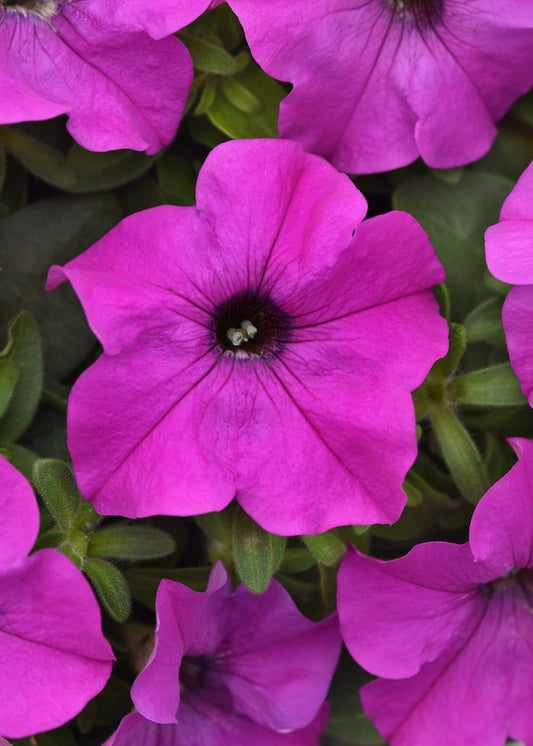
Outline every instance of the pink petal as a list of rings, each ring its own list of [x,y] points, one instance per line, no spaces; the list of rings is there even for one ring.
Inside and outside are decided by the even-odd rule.
[[[0,526],[0,575],[22,561],[33,547],[39,531],[39,512],[36,498],[30,485],[20,472],[7,461],[4,457],[0,455],[0,513],[1,517]]]
[[[287,299],[292,293],[322,277],[325,270],[334,265],[343,249],[347,246],[355,228],[365,215],[367,203],[350,180],[321,159],[305,154],[297,143],[280,140],[246,140],[226,143],[211,151],[199,176],[197,184],[198,210],[217,238],[213,248],[217,253],[218,271],[229,277],[237,290],[251,286],[267,290],[273,287]]]
[[[480,600],[485,595],[485,611],[477,627],[466,629],[462,637],[436,660],[423,667],[417,676],[399,681],[378,680],[362,688],[361,697],[365,711],[391,746],[425,746],[430,732],[432,746],[448,746],[453,743],[464,743],[470,746],[502,746],[508,736],[528,739],[533,729],[533,717],[530,705],[533,677],[531,597],[527,598],[517,587],[502,585],[490,591],[480,591]]]
[[[517,453],[519,460],[508,473],[491,487],[478,504],[472,517],[470,528],[470,547],[476,560],[497,567],[501,576],[515,569],[533,566],[533,441],[515,437],[509,441]]]
[[[185,718],[177,725],[170,724],[163,725],[147,720],[137,713],[126,716],[113,736],[103,746],[171,746],[211,746],[295,746],[318,746],[318,737],[326,725],[328,708],[325,704],[313,722],[303,729],[287,733],[278,733],[234,713],[229,713],[227,718],[217,717],[215,712],[206,707],[197,712],[188,707]]]
[[[156,0],[115,0],[111,5],[105,0],[91,0],[93,7],[103,12],[121,27],[145,30],[153,39],[160,39],[175,33],[189,24],[201,15],[210,6],[210,0]]]
[[[500,221],[529,220],[533,220],[533,161],[524,171],[504,203],[500,215]]]
[[[338,577],[338,607],[342,636],[351,654],[357,662],[372,673],[394,679],[403,678],[416,674],[424,663],[434,660],[459,638],[465,629],[471,629],[478,622],[484,607],[477,598],[478,584],[497,577],[497,572],[475,563],[468,545],[456,545],[436,542],[415,546],[407,556],[386,563],[363,555],[352,548],[343,560]]]
[[[514,370],[519,380],[522,391],[528,397],[530,406],[533,406],[533,368],[530,351],[533,343],[533,318],[531,312],[533,301],[533,286],[519,286],[512,288],[507,297],[503,306],[502,317],[511,363]]]
[[[91,2],[61,4],[60,13],[53,18],[53,26],[41,20],[8,13],[3,20],[0,47],[0,67],[9,73],[24,96],[24,109],[33,120],[64,112],[70,115],[68,130],[83,147],[99,151],[127,147],[154,153],[170,142],[178,125],[192,79],[192,62],[184,45],[173,36],[156,42],[143,32],[133,32],[106,23],[105,17],[91,11]],[[14,121],[14,116],[19,109],[3,98],[4,104],[0,105],[0,121]],[[30,111],[29,102],[35,102],[37,109]],[[162,65],[166,69],[163,78],[159,73]],[[42,106],[41,100],[49,101],[52,105]]]
[[[486,260],[490,272],[496,277],[504,282],[521,285],[533,284],[533,252],[531,248],[533,244],[533,208],[532,206],[530,220],[505,220],[488,228],[485,234]]]
[[[26,562],[0,578],[0,632],[2,651],[0,666],[0,720],[3,732],[9,737],[19,738],[59,726],[75,716],[104,686],[110,674],[113,655],[109,644],[102,635],[99,607],[89,585],[77,568],[60,552],[51,549],[40,551],[28,558]]]

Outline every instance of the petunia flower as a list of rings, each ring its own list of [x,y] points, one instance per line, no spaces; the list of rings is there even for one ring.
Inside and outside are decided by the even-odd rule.
[[[327,157],[338,169],[353,173],[369,173],[402,167],[421,156],[429,166],[441,168],[455,167],[476,160],[487,152],[496,134],[495,122],[502,117],[512,103],[533,85],[533,4],[528,0],[313,0],[267,0],[228,0],[244,28],[253,56],[269,75],[293,84],[293,90],[281,104],[279,122],[280,136],[299,141],[308,151]]]
[[[500,222],[488,228],[485,235],[486,259],[489,269],[494,276],[503,281],[518,286],[510,290],[504,303],[502,317],[511,363],[521,384],[522,390],[533,407],[533,366],[530,353],[533,343],[533,321],[531,311],[533,307],[533,161],[522,175],[503,205],[500,215]]]
[[[533,440],[515,439],[510,441],[519,457],[518,463],[485,494],[473,513],[468,544],[461,545],[439,542],[420,544],[404,557],[386,562],[364,556],[352,549],[342,563],[338,578],[338,610],[344,639],[353,657],[370,672],[382,678],[363,687],[360,693],[364,709],[390,746],[446,746],[463,743],[472,746],[503,746],[507,737],[533,744],[533,512]]]
[[[179,122],[192,81],[192,62],[186,47],[176,38],[170,35],[202,12],[208,3],[202,0],[175,3],[171,13],[163,0],[149,3],[136,0],[126,3],[113,0],[1,0],[0,5],[0,123],[5,124],[24,121],[47,119],[62,114],[70,115],[67,127],[74,139],[86,148],[98,151],[125,148],[155,153],[172,140]]]
[[[406,501],[401,484],[416,455],[415,424],[410,392],[421,383],[433,362],[447,351],[447,331],[429,287],[445,276],[424,231],[409,214],[394,212],[361,222],[367,205],[351,181],[318,157],[306,155],[298,144],[276,140],[227,142],[210,153],[198,178],[196,207],[161,206],[128,217],[89,250],[63,267],[51,268],[47,288],[69,279],[105,352],[75,383],[68,405],[68,443],[82,494],[93,501],[99,512],[134,517],[156,514],[191,515],[223,509],[235,496],[245,510],[266,529],[280,534],[316,533],[337,525],[396,521]]]
[[[185,746],[192,743],[199,746],[314,746],[327,718],[324,702],[339,655],[341,644],[336,613],[319,623],[311,622],[300,613],[283,587],[273,579],[265,592],[257,595],[240,584],[234,592],[224,566],[220,562],[213,568],[206,593],[198,593],[174,581],[162,580],[156,600],[157,623],[154,648],[150,659],[133,684],[132,697],[137,713],[127,716],[105,746],[125,746],[137,742],[149,746]]]
[[[60,726],[76,715],[104,686],[110,674],[113,657],[111,647],[102,634],[99,606],[87,581],[70,560],[56,549],[44,549],[27,556],[37,537],[39,526],[39,513],[37,503],[30,485],[16,469],[0,456],[0,631],[0,727],[2,734],[10,738],[20,738]]]

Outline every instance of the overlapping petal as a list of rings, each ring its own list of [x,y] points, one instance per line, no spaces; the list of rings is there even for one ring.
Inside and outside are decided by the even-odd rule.
[[[25,558],[33,546],[37,537],[39,528],[39,513],[37,504],[31,487],[24,477],[4,457],[0,455],[0,513],[2,517],[0,523],[0,575],[7,570],[16,565]]]
[[[379,0],[352,0],[348,5],[340,0],[323,0],[310,4],[302,0],[288,4],[278,0],[263,4],[253,0],[230,0],[230,4],[242,23],[254,57],[270,75],[293,84],[293,90],[281,104],[279,126],[281,135],[300,141],[309,151],[325,156],[340,170],[362,173],[386,170],[408,164],[419,155],[433,167],[454,167],[476,159],[487,151],[497,132],[494,124],[517,97],[528,90],[532,83],[532,12],[528,3],[513,3],[513,10],[478,0],[458,3],[452,0],[431,4],[415,4],[412,12],[409,3],[386,3]]]
[[[99,151],[121,148],[129,148],[154,153],[170,142],[176,131],[192,80],[192,62],[184,45],[173,36],[155,41],[144,32],[125,28],[111,22],[106,13],[107,3],[95,0],[80,0],[72,3],[59,3],[57,13],[50,21],[5,10],[0,29],[0,65],[9,95],[3,95],[0,105],[0,122],[5,123],[44,119],[63,113],[69,114],[68,129],[76,140],[86,148]]]

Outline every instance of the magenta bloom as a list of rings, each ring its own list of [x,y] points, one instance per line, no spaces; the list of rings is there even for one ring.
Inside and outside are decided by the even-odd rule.
[[[82,302],[93,330],[102,342],[105,354],[77,381],[68,404],[69,445],[81,492],[95,503],[99,512],[133,517],[157,514],[191,515],[223,509],[235,495],[245,510],[266,529],[281,534],[314,533],[342,524],[396,521],[406,501],[401,484],[416,455],[414,416],[410,393],[424,378],[433,362],[447,351],[447,330],[428,287],[443,280],[444,272],[424,232],[411,216],[396,211],[361,223],[367,204],[352,182],[318,157],[306,155],[299,145],[284,140],[232,141],[216,148],[207,159],[197,183],[197,207],[161,206],[130,216],[80,257],[49,273],[48,288],[69,279]]]
[[[244,28],[254,57],[270,76],[293,83],[294,88],[281,105],[279,123],[280,136],[297,140],[308,150],[328,158],[338,169],[354,173],[383,171],[404,166],[421,156],[431,167],[448,168],[471,162],[487,152],[496,134],[495,125],[512,103],[533,84],[533,4],[528,0],[306,0],[228,0]]]
[[[325,725],[327,713],[323,705],[338,658],[341,644],[336,614],[319,623],[312,623],[298,611],[288,593],[273,579],[264,594],[256,595],[240,584],[233,594],[231,583],[221,563],[217,563],[212,571],[206,593],[198,593],[181,584],[166,580],[161,581],[156,600],[157,622],[154,649],[149,662],[133,684],[132,697],[138,713],[124,719],[108,746],[128,746],[134,737],[147,746],[250,746],[316,746],[318,735]]]
[[[0,5],[0,124],[47,119],[62,114],[69,114],[68,131],[83,147],[98,151],[125,148],[155,153],[172,140],[179,122],[192,80],[192,62],[185,46],[176,37],[158,38],[165,33],[170,34],[200,14],[208,3],[196,1],[176,3],[171,14],[164,1],[131,0],[126,3],[118,0],[4,0]]]
[[[510,291],[505,301],[502,316],[511,363],[520,382],[523,392],[529,399],[530,405],[533,406],[533,363],[531,359],[531,350],[533,346],[533,318],[531,313],[533,306],[533,162],[524,172],[502,207],[499,223],[488,228],[485,235],[486,259],[489,269],[494,276],[503,281],[517,286]]]
[[[470,527],[470,543],[460,545],[437,542],[418,545],[405,557],[385,563],[350,550],[339,570],[338,608],[343,637],[353,657],[372,673],[384,677],[362,688],[361,695],[364,709],[391,746],[448,746],[456,743],[471,746],[503,746],[507,737],[533,744],[533,540],[533,441],[514,438],[511,442],[521,460],[489,490],[476,507]]]
[[[45,548],[27,557],[38,535],[39,514],[36,500],[30,485],[18,471],[0,456],[0,637],[0,726],[3,735],[12,738],[20,738],[57,727],[74,717],[104,686],[110,674],[113,656],[110,646],[102,634],[99,607],[88,583],[78,569],[59,551]]]

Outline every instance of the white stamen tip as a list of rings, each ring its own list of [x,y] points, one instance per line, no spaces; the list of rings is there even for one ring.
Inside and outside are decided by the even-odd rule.
[[[245,339],[245,333],[240,329],[230,328],[227,332],[226,336],[231,343],[235,346],[240,346]]]
[[[247,320],[243,320],[241,323],[241,328],[244,332],[247,338],[253,339],[257,333],[257,328],[253,325],[251,321]]]

